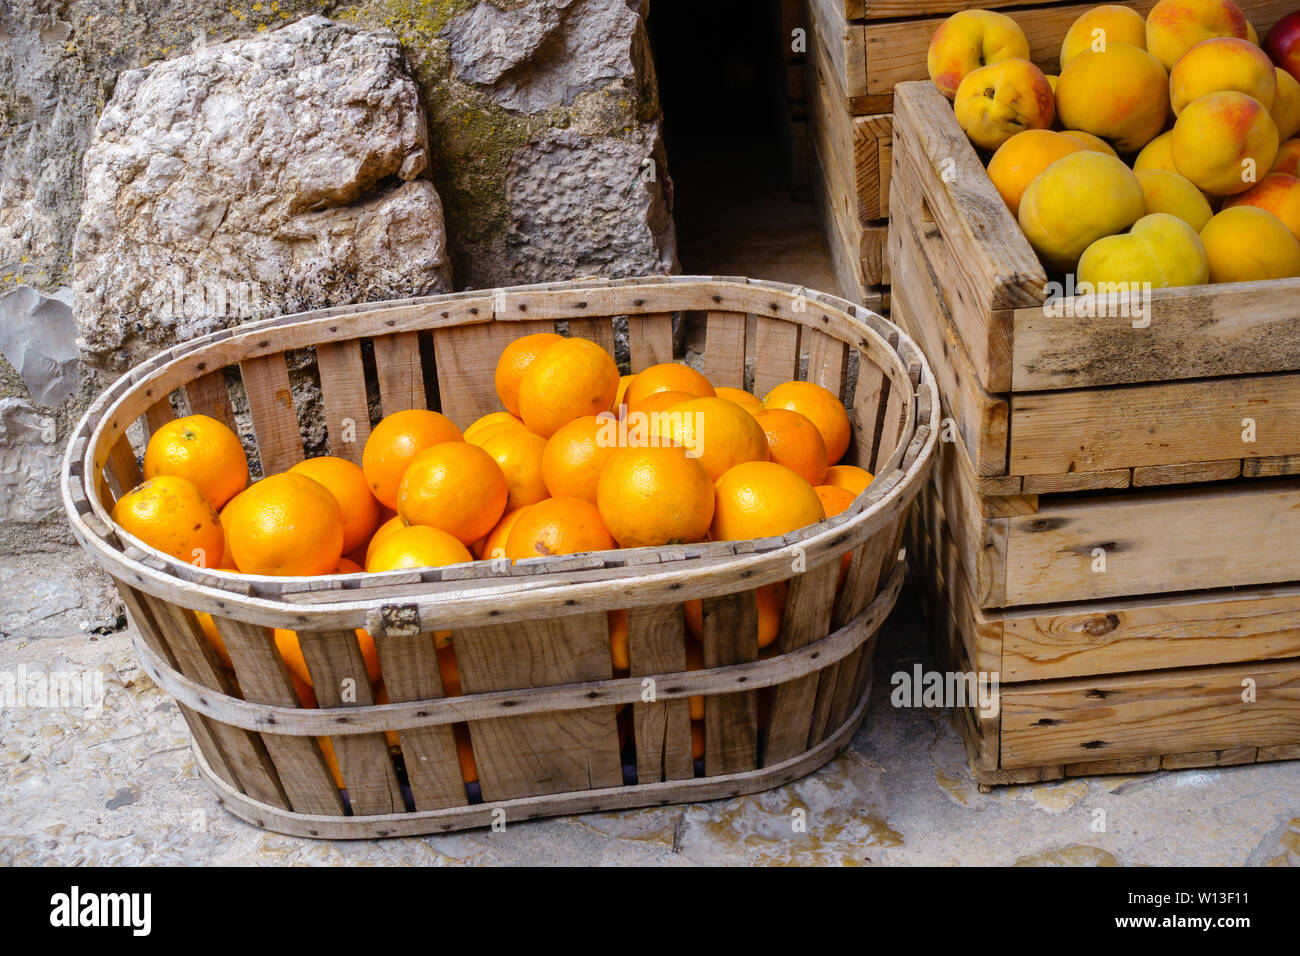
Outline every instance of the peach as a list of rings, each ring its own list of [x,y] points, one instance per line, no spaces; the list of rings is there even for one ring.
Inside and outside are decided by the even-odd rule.
[[[1174,164],[1171,149],[1172,131],[1166,131],[1153,139],[1139,152],[1133,163],[1134,170],[1139,172],[1156,169],[1177,172],[1177,168]]]
[[[1026,36],[1015,20],[1003,14],[984,10],[962,10],[952,15],[940,25],[931,39],[927,57],[928,72],[932,80],[948,99],[954,99],[961,81],[973,70],[1009,59],[1029,59],[1030,51]]]
[[[1090,150],[1079,150],[1057,160],[1030,182],[1021,199],[1018,220],[1031,245],[1049,267],[1064,272],[1073,269],[1082,253],[1096,240],[1123,231],[1145,214],[1145,197],[1138,177],[1118,158]]]
[[[1139,218],[1128,233],[1104,237],[1091,244],[1081,256],[1078,267],[1078,284],[1089,283],[1099,292],[1117,286],[1134,290],[1148,284],[1154,288],[1199,285],[1209,282],[1209,265],[1206,251],[1197,231],[1180,218],[1164,213],[1154,213]]]
[[[1249,189],[1273,163],[1278,147],[1278,131],[1266,108],[1257,99],[1236,91],[1209,93],[1191,102],[1179,116],[1174,126],[1170,143],[1172,155],[1177,171],[1203,190],[1215,195],[1231,195]]]
[[[1198,232],[1213,215],[1209,202],[1196,186],[1178,173],[1164,170],[1148,169],[1136,173],[1144,192],[1146,214],[1163,213],[1172,215],[1187,223],[1190,227]]]
[[[1260,40],[1257,31],[1247,19],[1246,28],[1247,31],[1245,39],[1256,46],[1260,46]]]
[[[1027,129],[1049,129],[1055,115],[1054,99],[1050,86],[1041,70],[1026,59],[1007,59],[975,70],[967,74],[959,86],[954,102],[954,111],[958,123],[977,147],[994,151],[1015,134]]]
[[[1252,206],[1264,209],[1275,214],[1300,240],[1300,177],[1283,173],[1270,173],[1249,189],[1226,200],[1224,204],[1224,209],[1240,206]]]
[[[1243,205],[1224,209],[1214,216],[1200,232],[1209,262],[1210,281],[1214,283],[1278,279],[1300,276],[1300,242],[1275,214],[1255,206]]]
[[[997,149],[987,166],[988,174],[1013,215],[1018,216],[1021,197],[1031,181],[1056,160],[1066,155],[1086,148],[1082,142],[1065,134],[1047,130],[1034,129],[1018,132]]]
[[[1280,145],[1276,158],[1269,171],[1285,173],[1296,176],[1300,176],[1300,139],[1290,139]]]
[[[1300,83],[1282,68],[1275,68],[1277,86],[1276,96],[1269,111],[1277,127],[1280,139],[1286,140],[1300,132]]]
[[[1085,131],[1109,140],[1119,153],[1129,153],[1139,150],[1162,130],[1168,113],[1168,78],[1160,63],[1140,47],[1111,41],[1102,52],[1086,51],[1076,56],[1062,72],[1058,83],[1057,108],[1064,127]]]
[[[1169,70],[1190,49],[1204,40],[1216,37],[1233,37],[1245,40],[1249,34],[1249,24],[1241,9],[1231,0],[1159,0],[1148,14],[1146,22],[1146,49]]]
[[[1176,116],[1193,100],[1212,92],[1234,90],[1248,94],[1261,102],[1267,108],[1272,106],[1277,90],[1276,69],[1264,51],[1242,39],[1219,37],[1203,41],[1187,52],[1175,65],[1169,76],[1171,105]]]
[[[1085,148],[1113,156],[1117,155],[1114,149],[1104,140],[1093,134],[1078,130],[1063,130],[1062,134],[1082,142]]]
[[[1118,42],[1145,48],[1145,21],[1141,15],[1130,7],[1119,4],[1106,4],[1092,8],[1080,15],[1069,28],[1062,44],[1059,61],[1062,69],[1080,53],[1088,51],[1103,51],[1109,42]]]

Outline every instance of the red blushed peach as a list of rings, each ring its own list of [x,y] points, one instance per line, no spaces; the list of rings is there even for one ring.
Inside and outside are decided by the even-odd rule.
[[[1170,71],[1185,53],[1200,42],[1215,37],[1233,37],[1245,40],[1249,35],[1249,23],[1240,8],[1231,0],[1159,0],[1149,13],[1146,22],[1146,49]]]
[[[1295,176],[1300,176],[1300,138],[1287,140],[1279,147],[1276,157],[1269,171],[1284,173]]]
[[[1245,40],[1231,37],[1217,37],[1199,43],[1178,60],[1169,76],[1171,105],[1176,116],[1194,99],[1212,92],[1235,90],[1251,96],[1260,101],[1267,109],[1272,107],[1277,91],[1277,70],[1263,50]]]
[[[1145,48],[1145,23],[1140,13],[1130,7],[1120,4],[1106,4],[1092,8],[1080,15],[1070,27],[1063,41],[1059,61],[1062,70],[1079,54],[1088,50],[1101,51],[1111,42],[1119,42]]]
[[[1139,150],[1160,132],[1168,115],[1168,78],[1162,65],[1143,49],[1127,44],[1110,42],[1104,51],[1086,51],[1077,55],[1062,72],[1057,87],[1057,108],[1062,122],[1067,129],[1081,130],[1109,140],[1119,153],[1130,153]]]
[[[1029,59],[1030,53],[1027,38],[1015,20],[1003,14],[984,10],[963,10],[954,14],[941,24],[931,39],[927,59],[928,72],[932,80],[948,99],[954,99],[962,80],[976,69],[1010,59]]]
[[[1171,154],[1178,171],[1203,191],[1220,196],[1235,195],[1252,187],[1273,164],[1278,148],[1277,128],[1265,107],[1251,96],[1235,91],[1224,91],[1202,96],[1187,106],[1176,120],[1170,141]]]
[[[968,74],[961,82],[954,103],[955,118],[973,143],[981,149],[995,150],[1017,133],[1030,129],[1050,129],[1055,115],[1054,96],[1044,74],[1027,59],[1010,59],[977,69]]]
[[[1270,173],[1258,183],[1244,192],[1231,197],[1225,201],[1224,208],[1246,205],[1258,207],[1273,213],[1300,239],[1300,178],[1282,173]]]

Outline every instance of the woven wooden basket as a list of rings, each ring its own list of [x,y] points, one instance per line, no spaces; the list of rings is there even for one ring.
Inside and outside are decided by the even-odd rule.
[[[729,797],[786,783],[820,766],[848,741],[865,712],[874,635],[894,603],[904,573],[899,549],[907,510],[929,472],[939,421],[934,380],[918,349],[889,322],[839,299],[778,284],[740,279],[673,276],[535,286],[330,309],[239,326],[166,350],[119,379],[90,409],[73,434],[62,477],[64,504],[77,540],[113,576],[140,635],[135,646],[147,674],[176,700],[191,729],[198,767],[227,809],[261,827],[306,837],[366,838],[442,831],[559,814]],[[358,460],[374,414],[412,407],[439,407],[462,427],[497,406],[491,383],[496,358],[509,340],[559,323],[614,350],[616,325],[626,322],[632,370],[672,358],[672,314],[689,313],[708,323],[703,368],[714,382],[757,390],[799,376],[848,396],[855,436],[846,460],[877,475],[847,512],[781,538],[630,550],[379,574],[305,579],[261,577],[201,569],[170,558],[115,529],[108,517],[116,496],[140,480],[135,443],[178,410],[251,423],[263,469],[270,474],[302,459],[311,409],[295,409],[289,369],[318,376],[330,452]],[[789,579],[788,601],[775,655],[759,657],[754,587]],[[296,629],[321,706],[302,708],[268,629]],[[682,601],[702,598],[704,670],[686,670]],[[451,629],[464,693],[445,697],[435,658],[433,631]],[[607,611],[628,609],[630,674],[615,678],[609,648]],[[354,629],[374,634],[390,704],[375,705]],[[464,785],[452,731],[465,722],[480,780]],[[705,757],[692,760],[688,697],[704,696]],[[234,675],[220,665],[195,614],[212,614],[233,662]],[[321,737],[331,740],[346,787],[341,793],[322,754]],[[616,712],[631,704],[630,732],[621,746]],[[845,553],[853,555],[842,587],[836,584]]]

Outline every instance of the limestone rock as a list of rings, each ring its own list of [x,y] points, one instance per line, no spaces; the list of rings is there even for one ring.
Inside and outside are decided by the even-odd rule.
[[[86,350],[94,360],[127,365],[167,344],[241,321],[333,304],[442,292],[451,289],[441,203],[432,182],[418,178],[428,165],[428,140],[423,111],[396,38],[310,16],[278,31],[214,46],[121,75],[84,161],[84,200],[73,249],[76,317]]]
[[[40,404],[50,406],[63,402],[77,390],[79,383],[79,353],[76,342],[76,325],[73,317],[71,289],[61,289],[49,297],[29,287],[21,287],[0,297],[0,351],[20,375],[31,396]]]
[[[60,512],[61,504],[58,488],[58,474],[61,456],[57,439],[55,419],[43,414],[30,403],[20,398],[0,397],[0,526],[12,523],[26,525],[36,524],[49,519]]]

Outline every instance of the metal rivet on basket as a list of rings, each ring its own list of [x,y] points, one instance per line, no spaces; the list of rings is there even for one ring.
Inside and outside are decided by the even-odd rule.
[[[385,605],[380,608],[380,632],[386,636],[415,636],[422,631],[418,606],[413,604]]]

